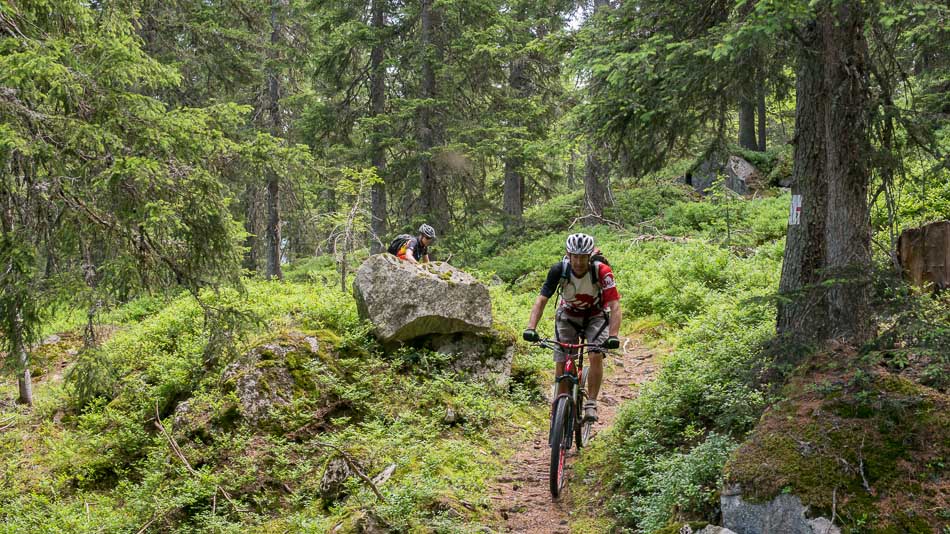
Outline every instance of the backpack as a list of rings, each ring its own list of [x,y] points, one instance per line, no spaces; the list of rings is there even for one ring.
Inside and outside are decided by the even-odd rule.
[[[397,255],[405,243],[412,239],[412,236],[408,234],[398,234],[392,241],[387,249],[388,254]]]
[[[610,267],[610,265],[606,258],[601,249],[595,248],[592,254],[590,259],[591,263],[597,262],[605,264]]]

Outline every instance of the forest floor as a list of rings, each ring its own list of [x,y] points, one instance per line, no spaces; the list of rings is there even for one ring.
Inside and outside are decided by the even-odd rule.
[[[491,497],[498,520],[497,528],[502,532],[524,534],[567,534],[571,532],[572,514],[574,503],[571,495],[572,473],[571,465],[577,458],[577,450],[572,448],[568,455],[567,479],[566,486],[557,500],[553,499],[549,491],[548,470],[550,459],[550,449],[547,443],[548,429],[546,425],[521,446],[507,462],[507,467],[494,482],[491,491]],[[637,395],[640,384],[652,378],[656,368],[655,350],[644,347],[632,339],[625,339],[623,352],[620,356],[608,357],[598,410],[599,421],[594,425],[592,441],[597,439],[597,434],[611,427],[622,404]]]

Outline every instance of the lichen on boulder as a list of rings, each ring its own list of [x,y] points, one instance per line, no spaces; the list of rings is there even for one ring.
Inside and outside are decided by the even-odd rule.
[[[389,254],[372,255],[358,269],[353,286],[360,317],[372,323],[374,335],[385,345],[391,346],[423,336],[436,334],[475,333],[488,331],[492,325],[491,303],[487,288],[472,276],[445,263],[415,264],[400,260]]]
[[[321,390],[309,366],[312,361],[326,359],[328,349],[325,342],[315,335],[308,335],[298,332],[290,332],[279,336],[250,350],[224,369],[222,376],[225,391],[233,390],[238,400],[238,412],[243,419],[253,426],[265,426],[278,409],[289,406],[297,396],[325,397],[325,405],[331,402],[330,393]]]

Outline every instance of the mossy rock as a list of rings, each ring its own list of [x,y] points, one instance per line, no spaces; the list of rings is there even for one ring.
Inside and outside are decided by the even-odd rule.
[[[322,385],[328,381],[323,375],[337,376],[342,374],[336,356],[334,342],[339,342],[339,337],[328,335],[324,332],[308,333],[297,331],[285,331],[272,336],[226,367],[221,378],[226,391],[233,392],[237,399],[238,411],[243,419],[253,426],[278,430],[287,430],[274,427],[282,410],[302,401],[316,408],[332,405],[338,400],[332,391]]]
[[[807,371],[796,374],[785,389],[786,399],[765,413],[751,436],[733,454],[724,471],[727,482],[741,486],[745,500],[765,502],[782,493],[795,494],[815,513],[831,518],[832,510],[844,522],[845,532],[861,523],[873,524],[869,532],[933,532],[928,529],[918,531],[918,525],[950,527],[950,515],[939,511],[948,509],[948,472],[943,465],[950,456],[950,399],[940,392],[878,369],[855,370],[853,366],[834,366],[812,361],[802,367]],[[815,384],[840,384],[834,391],[828,391]]]

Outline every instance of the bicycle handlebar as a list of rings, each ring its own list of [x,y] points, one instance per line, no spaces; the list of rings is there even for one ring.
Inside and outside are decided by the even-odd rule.
[[[567,349],[589,349],[588,351],[607,353],[610,351],[603,346],[598,344],[584,343],[568,343],[546,338],[535,342],[536,345],[555,350],[558,348]]]

